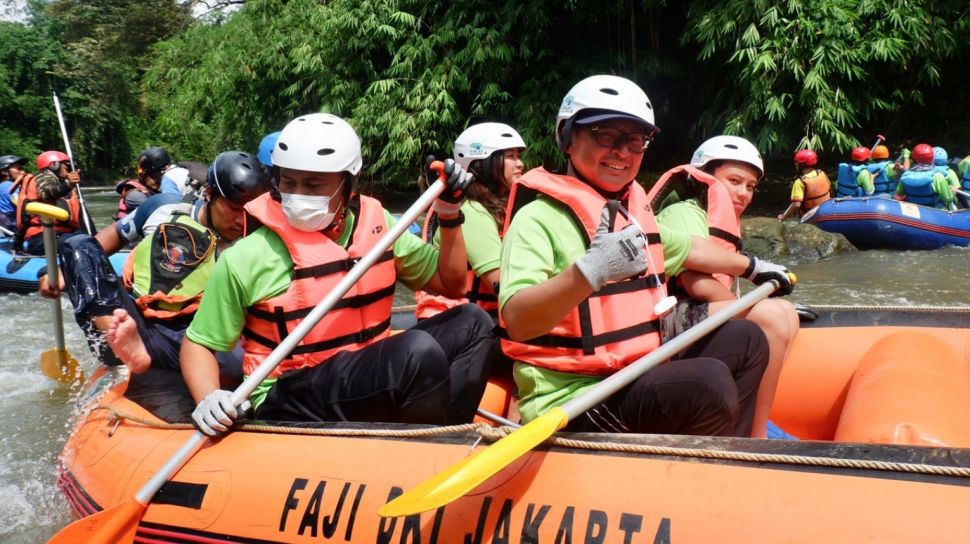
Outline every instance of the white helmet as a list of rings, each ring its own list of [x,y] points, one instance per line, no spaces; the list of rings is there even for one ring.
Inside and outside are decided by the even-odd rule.
[[[463,169],[468,170],[471,161],[487,158],[497,151],[509,149],[525,148],[526,145],[520,135],[511,126],[501,123],[490,122],[473,125],[464,130],[455,141],[453,153],[454,159]]]
[[[324,113],[316,113],[299,117],[289,122],[280,133],[271,155],[272,164],[277,167],[314,172],[348,172],[352,175],[357,175],[360,171],[362,164],[361,144],[358,135],[350,124],[335,115]]]
[[[574,85],[564,98],[557,115],[556,134],[557,144],[564,150],[568,145],[568,136],[563,134],[561,129],[563,124],[583,110],[606,110],[600,115],[595,115],[582,119],[583,125],[613,118],[627,118],[644,124],[648,132],[653,133],[660,132],[655,123],[654,110],[649,99],[643,90],[633,82],[625,78],[609,75],[595,75],[587,78]]]
[[[759,174],[759,180],[764,174],[763,158],[753,144],[747,140],[738,136],[722,135],[711,138],[700,145],[691,158],[690,165],[702,169],[711,161],[724,160],[731,160],[746,163],[756,168]]]

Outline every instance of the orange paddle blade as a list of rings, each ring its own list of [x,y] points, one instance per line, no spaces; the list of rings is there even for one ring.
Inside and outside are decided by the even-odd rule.
[[[78,520],[65,527],[51,538],[47,544],[126,544],[133,543],[138,525],[142,515],[147,506],[132,498],[124,503]]]
[[[70,384],[79,381],[83,381],[84,375],[77,360],[73,358],[66,349],[62,350],[54,348],[42,353],[40,363],[43,374],[52,379],[66,384]]]

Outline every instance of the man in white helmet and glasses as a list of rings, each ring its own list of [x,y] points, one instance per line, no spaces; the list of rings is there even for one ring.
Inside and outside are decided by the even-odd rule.
[[[655,184],[647,196],[660,225],[693,236],[708,238],[723,248],[736,252],[741,250],[741,216],[751,202],[756,188],[764,175],[764,164],[759,152],[751,142],[738,136],[720,135],[709,139],[701,144],[694,153],[689,164],[676,167],[665,173]],[[766,437],[769,412],[782,366],[799,327],[798,316],[792,303],[779,298],[761,301],[737,316],[754,322],[766,333],[769,349],[769,361],[758,391],[751,434],[756,437]],[[671,293],[679,298],[676,308],[664,318],[665,334],[676,335],[733,302],[740,291],[740,280],[734,276],[685,270],[670,280]]]
[[[390,337],[391,309],[396,280],[413,289],[425,289],[454,297],[464,294],[467,260],[461,232],[460,205],[472,177],[451,159],[444,164],[448,187],[434,205],[442,233],[439,251],[406,231],[391,248],[323,318],[249,398],[257,418],[268,420],[325,421],[371,421],[446,424],[471,420],[482,397],[491,362],[499,350],[489,315],[478,306],[465,304]],[[210,286],[182,346],[183,375],[198,406],[192,416],[200,431],[213,436],[226,431],[248,408],[231,404],[229,391],[219,389],[212,353],[243,339],[244,373],[249,375],[388,230],[395,220],[376,200],[354,192],[362,164],[360,139],[352,127],[340,117],[321,113],[302,116],[285,125],[271,153],[280,196],[264,195],[245,208],[264,225],[232,248],[217,263]]]
[[[569,161],[565,174],[553,174],[539,167],[528,172],[513,185],[501,263],[500,322],[504,329],[503,350],[515,363],[513,370],[520,397],[519,410],[525,422],[585,391],[589,387],[660,345],[659,318],[672,306],[663,289],[666,276],[687,268],[713,273],[743,274],[757,283],[778,279],[785,294],[794,287],[786,269],[719,248],[710,240],[688,236],[658,227],[643,190],[635,181],[646,149],[658,130],[649,98],[635,83],[620,77],[599,75],[581,81],[566,94],[557,117],[556,139]],[[769,355],[764,334],[750,321],[738,320],[728,323],[681,354],[678,360],[652,368],[628,387],[569,423],[570,430],[749,436],[755,395]]]

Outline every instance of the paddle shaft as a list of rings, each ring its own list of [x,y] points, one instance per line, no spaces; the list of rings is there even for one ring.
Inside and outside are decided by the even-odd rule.
[[[301,322],[266,358],[231,395],[232,402],[237,406],[247,399],[251,394],[290,353],[305,336],[342,297],[393,244],[445,189],[445,182],[439,180],[428,189],[408,210],[403,213],[398,221],[377,243],[317,305]],[[182,446],[135,495],[135,500],[145,506],[157,492],[201,447],[206,441],[207,436],[197,430]]]
[[[584,393],[564,403],[561,407],[570,421],[603,401],[631,383],[648,370],[675,355],[743,311],[749,308],[778,289],[779,285],[774,279],[762,285],[685,331],[629,365],[605,378]]]
[[[875,147],[879,145],[881,142],[885,141],[885,137],[884,136],[880,134],[881,135],[877,135],[877,139],[875,143],[870,147],[870,157]]]
[[[59,281],[59,273],[57,261],[57,240],[52,221],[46,217],[41,217],[45,252],[47,263],[48,280],[52,289],[57,290]],[[54,326],[54,334],[55,346],[59,353],[63,353],[65,349],[64,329],[61,302],[59,298],[51,300],[52,308],[52,318]]]
[[[73,155],[64,120],[58,96],[53,92],[53,99],[67,155],[69,159],[71,170],[74,171],[75,167]],[[76,185],[75,189],[78,195],[85,230],[87,234],[93,236],[96,232],[95,226],[87,211],[80,185]]]

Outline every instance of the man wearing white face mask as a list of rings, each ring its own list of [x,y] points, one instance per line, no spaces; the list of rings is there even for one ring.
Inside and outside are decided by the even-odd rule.
[[[440,251],[405,232],[249,398],[258,418],[272,420],[363,421],[441,423],[471,421],[484,389],[491,361],[500,353],[490,317],[473,304],[455,308],[393,337],[389,336],[391,307],[396,280],[414,289],[425,289],[449,296],[460,296],[465,289],[466,259],[459,207],[472,177],[450,159],[445,166],[448,188],[434,205],[442,230]],[[395,222],[378,201],[353,192],[362,164],[359,138],[351,125],[331,114],[312,114],[296,118],[283,129],[271,153],[279,185],[279,202],[267,194],[247,205],[247,211],[265,225],[225,253],[216,266],[209,289],[186,336],[181,353],[183,375],[198,404],[192,418],[201,431],[212,436],[226,431],[246,409],[232,405],[229,391],[219,390],[212,353],[243,338],[244,372],[249,375]]]

